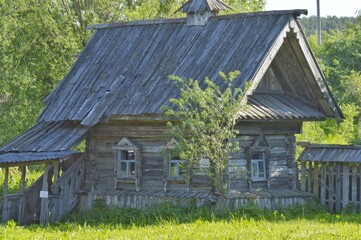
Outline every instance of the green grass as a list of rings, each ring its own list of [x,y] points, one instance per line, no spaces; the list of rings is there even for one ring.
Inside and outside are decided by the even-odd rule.
[[[360,239],[361,233],[361,215],[352,213],[332,214],[327,213],[324,209],[316,205],[310,205],[305,207],[299,206],[271,211],[271,210],[262,211],[252,206],[246,206],[236,211],[227,212],[223,218],[219,217],[213,210],[205,207],[201,208],[196,208],[192,206],[173,206],[165,204],[147,209],[142,211],[134,209],[106,208],[98,203],[92,211],[73,213],[66,218],[63,222],[43,228],[37,225],[26,227],[18,226],[13,222],[0,226],[0,235],[5,239]]]

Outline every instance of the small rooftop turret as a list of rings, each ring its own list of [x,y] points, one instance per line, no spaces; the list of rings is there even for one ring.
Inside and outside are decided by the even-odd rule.
[[[188,26],[199,25],[204,25],[208,22],[209,17],[218,15],[219,11],[224,11],[228,9],[232,9],[230,6],[223,2],[219,0],[189,0],[179,8],[176,12],[181,11],[187,13],[187,24]]]

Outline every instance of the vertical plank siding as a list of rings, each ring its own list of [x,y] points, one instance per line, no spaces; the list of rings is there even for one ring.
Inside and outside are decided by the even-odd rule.
[[[301,190],[309,192],[315,195],[323,205],[327,206],[330,212],[339,212],[345,208],[349,208],[357,211],[361,211],[361,164],[352,163],[352,164],[346,162],[342,163],[338,162],[313,162],[313,164],[304,162],[300,162],[301,171],[300,172]]]

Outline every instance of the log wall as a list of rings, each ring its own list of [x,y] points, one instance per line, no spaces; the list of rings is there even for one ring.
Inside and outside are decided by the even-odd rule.
[[[165,188],[164,171],[164,147],[171,138],[169,134],[166,122],[149,122],[109,121],[109,122],[97,125],[88,136],[87,147],[86,170],[85,190],[89,192],[125,190],[135,190],[135,183],[131,181],[117,181],[116,175],[114,170],[117,169],[117,163],[116,152],[113,148],[119,141],[125,137],[129,138],[133,143],[141,148],[141,178],[139,186],[140,190],[162,190]],[[295,175],[296,170],[294,156],[295,142],[294,133],[300,132],[300,123],[261,123],[241,122],[237,127],[242,135],[237,139],[240,144],[240,151],[232,156],[229,167],[226,172],[229,182],[228,186],[230,190],[235,190],[239,191],[259,188],[280,187],[288,189],[295,189]],[[255,138],[263,133],[270,146],[269,165],[269,182],[257,182],[250,184],[246,158],[246,147],[251,146]],[[188,189],[202,191],[209,191],[211,188],[211,183],[209,177],[197,167],[193,172],[192,180]],[[167,181],[166,190],[186,190],[185,182],[173,181]]]

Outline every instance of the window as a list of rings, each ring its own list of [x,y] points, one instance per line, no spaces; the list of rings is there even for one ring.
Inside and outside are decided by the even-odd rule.
[[[130,183],[134,183],[137,191],[139,187],[141,176],[141,151],[140,147],[136,145],[129,139],[125,137],[114,146],[113,146],[116,156],[114,166],[115,189],[121,188],[125,186],[129,186]]]
[[[185,166],[184,167],[185,161],[183,160],[179,160],[171,159],[169,163],[169,177],[175,177],[173,178],[184,177],[186,175]]]
[[[266,165],[265,152],[255,152],[252,154],[251,163],[251,179],[254,181],[266,180]]]
[[[135,158],[135,154],[134,150],[122,150],[121,150],[119,155],[118,153],[118,163],[119,161],[118,168],[119,166],[118,173],[118,177],[124,177],[129,178],[127,177],[134,178],[136,175]]]

